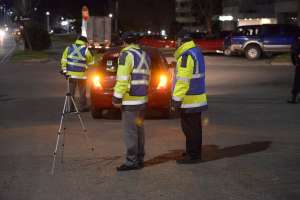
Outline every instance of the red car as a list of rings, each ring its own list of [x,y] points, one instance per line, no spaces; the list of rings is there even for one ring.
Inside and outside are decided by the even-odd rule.
[[[224,47],[224,38],[220,33],[220,36],[216,36],[212,35],[210,36],[200,32],[201,33],[191,33],[191,35],[194,40],[196,44],[196,45],[200,47],[203,53],[223,53]]]
[[[116,76],[118,64],[118,59],[120,52],[121,48],[116,48],[108,51],[104,55],[95,71],[90,75],[91,81],[92,82],[91,87],[90,93],[91,101],[91,113],[94,118],[101,118],[102,114],[102,110],[107,109],[112,109],[114,108],[112,104],[113,88],[116,82]],[[155,109],[161,111],[164,116],[168,117],[170,113],[171,87],[172,74],[168,64],[165,59],[158,50],[151,48],[145,48],[144,50],[150,55],[151,61],[151,70],[150,83],[148,93],[148,103],[147,105],[149,109]]]
[[[203,53],[223,53],[224,47],[224,39],[218,38],[212,38],[207,37],[200,39],[196,39],[194,40],[196,44],[196,45],[200,47]]]
[[[139,42],[141,46],[147,46],[155,48],[175,48],[176,46],[176,41],[167,37],[159,36],[145,36],[141,38]]]

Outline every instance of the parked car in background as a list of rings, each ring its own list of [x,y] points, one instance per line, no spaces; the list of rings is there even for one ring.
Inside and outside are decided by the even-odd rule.
[[[230,33],[226,32],[220,32],[222,33],[208,35],[204,33],[192,33],[191,35],[194,40],[196,44],[196,45],[200,47],[203,53],[223,53],[224,49],[224,38]]]
[[[94,118],[100,118],[102,114],[102,110],[107,109],[113,109],[112,100],[113,92],[113,88],[116,82],[116,76],[118,64],[118,59],[121,49],[122,48],[112,48],[105,53],[99,64],[91,75],[90,77],[91,83],[90,95],[91,99],[91,113]],[[169,66],[165,59],[157,49],[148,47],[143,49],[150,54],[151,62],[151,71],[148,100],[148,108],[157,110],[161,112],[164,117],[169,117],[171,114],[170,106],[171,94],[171,89],[172,71]]]
[[[277,24],[269,25],[264,25],[242,26],[238,27],[236,32],[226,38],[224,44],[225,48],[224,53],[225,55],[240,54],[244,54],[247,58],[252,60],[260,58],[264,53],[282,53],[289,52],[292,44],[297,37],[300,36],[300,28],[297,26],[291,25]]]
[[[144,36],[140,39],[139,44],[143,46],[146,46],[156,48],[175,48],[176,46],[176,41],[172,38],[165,36],[156,35],[152,35],[150,36]]]

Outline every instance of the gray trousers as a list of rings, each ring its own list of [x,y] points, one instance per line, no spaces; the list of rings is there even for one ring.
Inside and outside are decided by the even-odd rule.
[[[86,90],[86,83],[87,81],[83,79],[76,79],[70,78],[69,80],[70,88],[70,92],[74,99],[75,99],[74,96],[75,96],[76,88],[78,88],[79,94],[79,103],[80,101],[79,109],[82,109],[87,107],[87,103]],[[73,107],[72,109],[74,109]]]
[[[122,122],[124,138],[125,143],[126,147],[126,158],[125,165],[132,166],[132,165],[136,165],[144,161],[145,150],[144,149],[145,140],[144,131],[144,110],[133,110],[135,111],[127,110],[122,110]]]

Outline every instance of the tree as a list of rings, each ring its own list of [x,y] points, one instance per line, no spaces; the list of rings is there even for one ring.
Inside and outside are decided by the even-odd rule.
[[[195,17],[198,24],[205,24],[208,34],[211,34],[212,32],[213,24],[213,20],[212,19],[214,15],[221,13],[222,3],[222,1],[218,0],[192,0],[192,5],[193,13]]]
[[[39,5],[40,0],[13,0],[13,6],[17,16],[21,16],[24,18],[29,18],[32,16],[34,8],[38,3]],[[32,50],[32,46],[31,41],[29,37],[28,30],[29,22],[27,21],[22,21],[21,19],[21,23],[24,28],[23,30],[23,34],[25,42],[25,48],[27,47],[31,50]]]

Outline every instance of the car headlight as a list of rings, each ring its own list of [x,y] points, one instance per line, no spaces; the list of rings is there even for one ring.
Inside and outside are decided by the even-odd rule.
[[[157,87],[158,90],[162,89],[166,89],[167,87],[167,82],[168,84],[167,77],[167,76],[163,74],[161,75],[160,75],[159,79],[159,83]]]
[[[0,36],[1,38],[5,37],[6,33],[4,30],[0,30]]]
[[[93,82],[93,86],[97,89],[102,89],[101,81],[101,77],[99,75],[95,75],[92,80]]]

